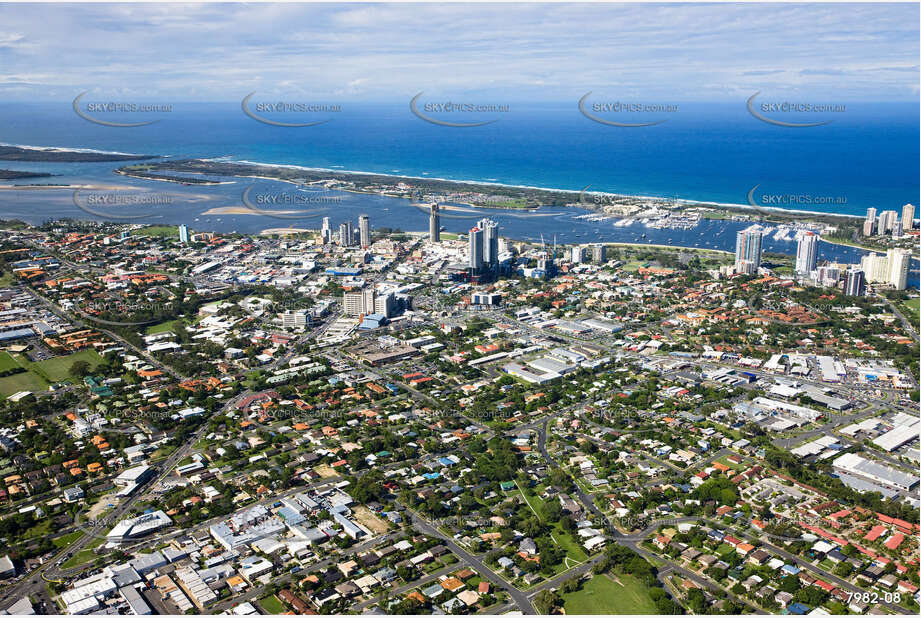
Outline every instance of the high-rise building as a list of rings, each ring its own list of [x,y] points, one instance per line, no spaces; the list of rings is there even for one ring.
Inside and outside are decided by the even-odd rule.
[[[903,232],[902,222],[899,218],[895,218],[891,226],[891,233],[894,238],[898,238],[902,236]]]
[[[889,262],[886,255],[874,253],[870,253],[862,256],[860,268],[866,281],[872,283],[881,283],[888,282],[889,276]]]
[[[486,267],[490,268],[494,268],[498,266],[498,223],[485,217],[478,222],[478,226],[483,234],[483,262]]]
[[[876,229],[876,209],[871,207],[867,209],[866,218],[863,225],[863,236],[872,236]]]
[[[339,225],[339,242],[340,246],[351,246],[353,242],[353,237],[354,235],[351,221],[347,221]]]
[[[851,268],[846,271],[845,286],[845,295],[850,296],[861,296],[865,294],[866,288],[864,273],[860,268]]]
[[[914,204],[908,203],[902,207],[902,221],[901,219],[903,233],[906,233],[913,229],[914,215]]]
[[[180,224],[178,227],[179,242],[183,244],[189,244],[189,233],[188,226],[184,224]]]
[[[430,207],[429,228],[429,238],[430,242],[440,242],[440,224],[439,207],[437,202],[433,202]]]
[[[343,295],[343,311],[346,315],[353,316],[367,315],[375,312],[375,305],[376,295],[374,287],[367,287],[360,290],[345,292]]]
[[[386,294],[376,295],[374,301],[374,313],[381,314],[388,318],[393,317],[396,312],[397,301],[394,293],[392,292]]]
[[[737,233],[735,260],[735,272],[740,273],[751,274],[755,273],[760,266],[761,261],[762,243],[762,230],[759,226],[755,225]]]
[[[577,245],[571,248],[571,256],[570,261],[575,264],[580,264],[583,260],[583,248]]]
[[[592,246],[592,260],[597,264],[602,264],[606,262],[606,246],[603,244],[596,244]]]
[[[816,266],[817,256],[817,245],[819,237],[815,233],[807,231],[801,237],[798,241],[795,268],[796,275],[806,276],[814,270]]]
[[[896,290],[905,290],[907,286],[908,277],[911,258],[911,251],[907,249],[892,248],[887,251],[888,271],[888,283],[893,286]]]
[[[878,220],[877,233],[880,235],[891,232],[894,224],[898,217],[897,211],[890,210],[880,212]]]
[[[363,249],[369,247],[371,243],[370,223],[368,215],[359,215],[359,233],[360,245]]]
[[[321,238],[323,243],[325,244],[330,242],[332,238],[332,234],[330,224],[330,218],[325,216],[322,220],[321,233]]]
[[[483,231],[478,227],[472,227],[469,232],[469,268],[475,272],[478,272],[482,269],[484,262]]]
[[[840,278],[840,268],[833,266],[822,266],[815,269],[814,274],[816,282],[822,285],[830,287],[836,286]]]
[[[290,310],[290,309],[283,312],[281,316],[283,327],[287,329],[296,329],[301,330],[310,325],[311,317],[306,309],[296,310]]]

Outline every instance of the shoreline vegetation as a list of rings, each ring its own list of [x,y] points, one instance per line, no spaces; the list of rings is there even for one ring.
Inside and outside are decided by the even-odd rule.
[[[33,172],[29,172],[13,170],[0,169],[0,180],[12,180],[34,178],[43,178],[53,176],[49,173]]]
[[[346,187],[334,187],[338,190],[417,200],[424,193],[478,193],[509,198],[504,202],[471,205],[478,208],[535,210],[541,207],[579,207],[601,213],[605,207],[654,205],[678,210],[701,209],[712,209],[711,219],[726,214],[779,223],[803,221],[840,225],[853,222],[862,216],[767,208],[710,202],[605,193],[507,185],[485,182],[453,180],[311,168],[279,164],[266,164],[198,159],[158,161],[143,165],[146,170],[204,174],[215,176],[260,178],[297,184],[305,184],[335,181],[351,185]],[[135,165],[116,169],[115,173],[134,172]],[[179,176],[177,182],[188,182],[187,178]],[[169,176],[155,175],[155,179],[162,180]]]
[[[116,169],[114,173],[124,176],[145,180],[176,183],[186,185],[211,185],[232,184],[232,182],[225,182],[200,178],[194,178],[156,174],[149,171],[150,167],[146,165],[134,165]]]
[[[111,153],[95,151],[82,151],[51,148],[40,148],[0,145],[0,161],[48,162],[114,162],[140,160],[159,159],[161,155],[142,155],[119,153]]]

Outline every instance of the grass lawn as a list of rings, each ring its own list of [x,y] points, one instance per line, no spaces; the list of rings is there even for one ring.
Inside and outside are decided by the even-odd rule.
[[[94,368],[102,362],[102,359],[95,350],[84,350],[65,356],[56,357],[42,361],[30,363],[28,368],[39,375],[51,382],[57,382],[72,378],[69,373],[69,370],[73,364],[79,361],[84,361],[89,363],[90,367]]]
[[[141,235],[150,236],[164,237],[175,236],[178,240],[178,226],[154,225],[139,230]]]
[[[71,544],[81,537],[85,534],[79,530],[73,532],[54,539],[53,539],[52,543],[56,548],[61,549]]]
[[[275,615],[284,614],[287,610],[280,600],[275,595],[259,598],[258,603],[268,614]]]
[[[95,551],[95,547],[89,547],[79,551],[61,565],[61,568],[66,569],[73,568],[93,561],[100,555]],[[95,545],[97,546],[102,543],[105,539],[98,539],[99,543],[94,542],[90,543],[91,546]]]
[[[8,352],[4,351],[0,351],[0,372],[6,371],[12,369],[14,369],[21,366]]]
[[[178,319],[174,319],[176,320],[171,320],[150,326],[146,328],[146,334],[150,335],[155,334],[171,331],[175,325],[182,321]]]
[[[657,610],[647,592],[647,587],[630,575],[616,575],[619,582],[604,574],[595,576],[583,585],[582,589],[577,592],[562,595],[566,614],[656,614]]]
[[[21,373],[6,377],[0,379],[0,395],[7,397],[21,391],[45,391],[48,387],[48,382],[38,375],[28,371]]]
[[[901,303],[901,307],[902,311],[906,318],[913,322],[915,324],[917,324],[919,320],[919,315],[921,315],[921,298],[914,298]]]

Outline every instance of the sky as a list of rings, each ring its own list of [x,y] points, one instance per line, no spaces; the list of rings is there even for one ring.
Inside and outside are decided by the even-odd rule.
[[[153,101],[238,101],[248,93],[288,95],[330,103],[350,101],[405,101],[417,93],[476,96],[478,102],[533,101],[572,101],[589,91],[652,101],[736,101],[757,91],[786,96],[819,97],[824,101],[919,101],[919,4],[868,4],[303,4],[0,4],[0,101],[68,101],[86,89],[93,95]]]

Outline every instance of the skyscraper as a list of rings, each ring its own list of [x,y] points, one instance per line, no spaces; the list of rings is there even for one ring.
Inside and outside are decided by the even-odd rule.
[[[903,233],[907,233],[913,228],[914,214],[914,204],[908,203],[902,207],[902,227]]]
[[[594,262],[598,264],[602,264],[606,262],[606,246],[602,244],[597,244],[592,246],[592,258]]]
[[[737,233],[735,260],[735,272],[740,273],[751,274],[755,273],[760,266],[762,247],[762,231],[759,226],[755,225]]]
[[[478,222],[478,227],[483,231],[483,264],[489,268],[494,268],[498,266],[498,223],[485,217]]]
[[[865,285],[864,272],[858,268],[847,269],[845,281],[845,295],[850,296],[861,296],[865,294],[866,284]]]
[[[814,233],[808,231],[803,234],[798,242],[795,267],[796,274],[806,276],[816,268],[818,236]]]
[[[188,226],[184,224],[180,224],[178,227],[179,242],[183,244],[189,244],[189,233]]]
[[[469,266],[472,271],[478,272],[482,269],[484,261],[483,256],[484,252],[483,243],[483,231],[478,227],[470,228],[469,235]]]
[[[571,248],[571,256],[570,261],[575,264],[579,264],[582,263],[583,257],[583,248],[577,245]]]
[[[906,290],[911,257],[911,250],[895,248],[887,250],[888,272],[888,283],[893,286],[896,290]]]
[[[322,220],[321,232],[320,233],[322,242],[325,244],[331,241],[332,235],[330,224],[330,218],[325,216]]]
[[[359,232],[360,244],[362,248],[366,248],[370,246],[371,242],[370,224],[368,215],[359,215]]]
[[[430,208],[429,229],[429,238],[430,242],[440,242],[440,224],[439,207],[437,202],[432,203]]]
[[[865,221],[863,227],[863,236],[871,236],[874,234],[876,225],[876,209],[871,207],[872,208],[868,208]]]
[[[897,211],[890,210],[880,212],[878,219],[877,234],[881,235],[888,232],[891,232],[894,224],[898,217]]]
[[[862,256],[860,269],[861,269],[867,282],[874,283],[879,283],[888,281],[889,266],[887,256],[875,253],[870,253]]]
[[[340,224],[339,229],[339,242],[340,246],[350,246],[352,243],[352,239],[353,235],[351,222],[347,221]]]

